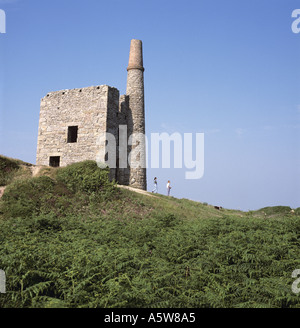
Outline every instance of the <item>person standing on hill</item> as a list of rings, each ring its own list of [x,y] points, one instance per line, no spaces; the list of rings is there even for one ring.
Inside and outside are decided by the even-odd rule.
[[[170,184],[170,180],[168,180],[167,187],[167,195],[170,196],[170,192],[171,188]]]
[[[154,187],[152,191],[152,193],[157,193],[158,192],[157,185],[157,177],[155,177],[153,183],[154,183]]]

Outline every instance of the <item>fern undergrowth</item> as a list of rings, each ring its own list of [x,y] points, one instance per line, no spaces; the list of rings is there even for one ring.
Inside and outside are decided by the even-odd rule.
[[[271,219],[227,212],[214,212],[205,205],[158,196],[157,198],[138,195],[126,190],[120,190],[107,180],[107,172],[98,170],[92,162],[58,171],[57,178],[41,177],[12,183],[7,189],[0,204],[0,268],[5,271],[7,279],[6,294],[0,294],[0,307],[60,307],[75,308],[79,307],[126,308],[140,307],[155,308],[165,307],[202,308],[249,307],[300,307],[299,296],[291,291],[291,273],[300,266],[300,217],[283,214]]]

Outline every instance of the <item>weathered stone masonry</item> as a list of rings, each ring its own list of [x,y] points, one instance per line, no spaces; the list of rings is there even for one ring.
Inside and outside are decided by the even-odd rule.
[[[105,85],[53,92],[49,93],[41,100],[36,165],[65,166],[69,164],[85,160],[99,160],[99,149],[106,146],[105,142],[99,146],[98,139],[101,134],[108,132],[115,136],[117,149],[116,168],[111,168],[110,173],[112,179],[116,179],[121,184],[130,185],[137,188],[146,190],[146,167],[136,168],[131,168],[129,164],[127,168],[119,168],[119,163],[127,162],[128,155],[135,146],[127,146],[127,158],[118,158],[119,130],[119,125],[127,125],[127,139],[134,133],[145,133],[143,64],[142,57],[142,42],[138,40],[132,40],[130,50],[126,95],[119,95],[119,91],[115,88]],[[145,158],[145,146],[142,141],[139,146],[141,158]],[[131,158],[132,162],[136,158]]]

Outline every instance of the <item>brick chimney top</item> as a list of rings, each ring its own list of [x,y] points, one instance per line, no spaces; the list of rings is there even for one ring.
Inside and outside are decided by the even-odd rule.
[[[130,48],[129,63],[127,69],[127,71],[131,69],[139,69],[143,71],[144,71],[143,63],[143,59],[142,42],[141,40],[132,39],[131,42]]]

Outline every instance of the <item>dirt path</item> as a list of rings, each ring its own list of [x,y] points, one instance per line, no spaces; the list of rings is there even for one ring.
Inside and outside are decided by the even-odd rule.
[[[138,189],[123,185],[117,185],[118,187],[129,190],[142,194],[152,197],[155,197],[155,195],[150,192],[144,190]]]
[[[34,177],[38,174],[42,167],[43,166],[33,166],[35,165],[31,166],[32,176]]]

